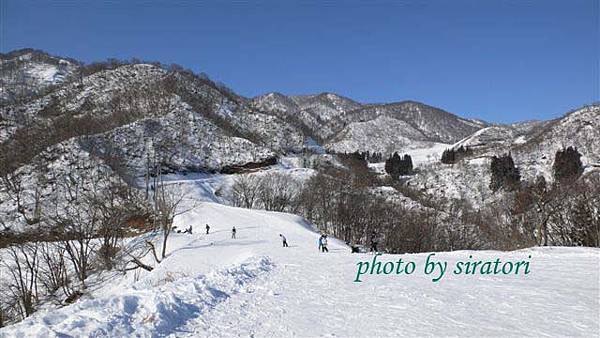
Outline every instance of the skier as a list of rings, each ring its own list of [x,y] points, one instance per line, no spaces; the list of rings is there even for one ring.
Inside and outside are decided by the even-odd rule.
[[[285,236],[281,234],[278,235],[282,238],[283,243],[283,247],[288,247],[288,244]]]
[[[236,230],[235,226],[233,226],[232,231],[232,237],[230,238],[235,239],[236,237]]]
[[[191,224],[183,233],[193,234],[192,233],[192,227]]]
[[[359,253],[359,246],[356,245],[351,243],[350,241],[346,241],[346,245],[348,245],[351,249],[351,253]]]
[[[322,252],[328,252],[327,243],[327,235],[323,235],[322,239],[321,240],[321,246]]]
[[[376,234],[374,231],[371,236],[371,251],[373,252],[377,252],[377,245]]]
[[[210,227],[207,223],[206,225],[206,233],[208,236],[210,228]]]
[[[322,233],[318,240],[318,251],[321,252],[322,248],[322,244],[323,236],[324,236]]]

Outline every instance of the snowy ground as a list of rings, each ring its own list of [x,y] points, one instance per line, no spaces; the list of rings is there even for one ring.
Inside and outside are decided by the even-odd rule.
[[[600,313],[599,292],[600,250],[585,248],[537,248],[507,253],[493,251],[437,253],[436,258],[453,264],[458,260],[467,260],[470,254],[479,259],[521,260],[531,255],[531,273],[526,276],[471,276],[447,274],[440,282],[434,283],[419,270],[427,255],[382,255],[380,261],[414,260],[418,269],[411,275],[363,276],[363,283],[354,283],[357,261],[373,259],[372,254],[351,254],[344,244],[331,240],[329,253],[318,253],[317,234],[302,218],[287,214],[234,208],[211,202],[202,202],[193,211],[175,219],[178,226],[194,225],[194,235],[175,234],[169,244],[169,257],[153,271],[139,276],[115,276],[110,282],[94,291],[93,296],[61,309],[41,312],[16,325],[0,330],[0,337],[29,336],[59,337],[76,336],[158,336],[189,337],[208,336],[329,336],[528,336],[599,336],[598,317]],[[207,189],[190,189],[204,201]],[[281,247],[280,232],[288,238],[289,248]],[[238,238],[230,239],[231,226],[238,228]],[[205,236],[203,228],[207,222],[211,225],[211,234]]]
[[[398,153],[402,156],[406,154],[410,155],[414,168],[420,168],[438,163],[441,158],[443,151],[452,147],[452,144],[438,143],[432,143],[429,147],[410,149]],[[386,162],[381,162],[379,163],[369,163],[369,167],[376,172],[381,173],[385,173],[384,167]]]

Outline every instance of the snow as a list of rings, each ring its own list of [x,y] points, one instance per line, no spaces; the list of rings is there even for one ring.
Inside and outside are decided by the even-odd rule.
[[[317,154],[325,154],[326,152],[324,148],[316,141],[312,138],[308,137],[302,146],[306,148]]]
[[[511,128],[512,127],[501,125],[496,125],[484,128],[477,131],[465,138],[455,143],[452,147],[453,149],[457,149],[462,146],[474,149],[482,147],[505,147],[511,138],[515,135],[516,131]]]
[[[78,66],[66,60],[46,55],[37,54],[37,58],[31,53],[27,53],[13,58],[0,60],[0,65],[2,68],[0,75],[0,82],[2,82],[2,86],[0,86],[0,100],[4,103],[13,102],[16,93],[15,89],[25,81],[27,84],[27,95],[31,95],[51,86],[60,84],[64,82],[66,78],[73,74]]]
[[[527,142],[527,140],[525,136],[522,135],[518,137],[513,141],[513,144],[523,144]]]
[[[443,143],[433,143],[427,147],[407,150],[406,153],[410,155],[414,166],[418,166],[424,164],[435,163],[440,161],[443,152],[451,147],[451,145]]]
[[[478,259],[522,260],[531,255],[531,273],[527,275],[446,275],[437,284],[420,271],[428,254],[383,255],[377,258],[384,262],[402,259],[416,262],[418,268],[413,275],[364,275],[361,283],[354,283],[357,261],[374,259],[372,254],[351,254],[345,245],[334,239],[330,240],[329,253],[318,253],[317,246],[318,233],[302,218],[290,214],[234,208],[209,201],[204,194],[214,188],[212,184],[200,189],[211,177],[193,177],[190,182],[173,178],[171,184],[180,184],[199,201],[195,209],[176,218],[175,222],[178,227],[194,226],[194,234],[173,234],[170,240],[168,257],[151,272],[142,274],[136,280],[132,274],[117,275],[102,287],[72,305],[57,309],[43,310],[22,322],[0,330],[0,337],[29,336],[59,337],[66,336],[170,336],[174,337],[221,336],[457,336],[598,336],[600,250],[588,248],[536,248],[512,252],[484,251],[464,251],[436,253],[436,259],[448,261],[451,267],[457,260],[468,260],[469,254]],[[287,237],[290,247],[282,248],[279,233]],[[237,239],[230,239],[231,226],[238,228]],[[211,224],[211,234],[204,234],[205,223]]]
[[[350,124],[332,140],[325,146],[328,150],[341,153],[345,152],[350,153],[356,151],[363,151],[380,152],[384,154],[389,154],[395,151],[402,152],[406,149],[414,148],[429,144],[423,134],[405,121],[386,116],[379,116],[376,118],[362,122],[355,122]]]

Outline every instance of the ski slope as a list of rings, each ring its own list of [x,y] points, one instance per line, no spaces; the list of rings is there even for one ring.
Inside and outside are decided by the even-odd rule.
[[[598,336],[600,253],[596,248],[536,248],[508,253],[492,251],[436,253],[437,260],[446,259],[450,265],[471,255],[481,259],[519,259],[531,255],[531,273],[526,276],[462,276],[447,275],[437,284],[420,271],[427,254],[380,256],[381,261],[396,261],[400,257],[417,262],[417,270],[413,275],[363,276],[363,283],[354,283],[357,261],[373,259],[372,254],[351,254],[345,245],[333,239],[329,241],[330,253],[319,253],[317,247],[318,234],[302,218],[289,214],[234,208],[206,200],[203,190],[195,187],[199,204],[191,211],[177,218],[176,225],[183,228],[193,224],[194,234],[173,234],[169,242],[169,256],[152,271],[138,275],[113,273],[88,296],[72,305],[58,309],[44,310],[17,324],[0,330],[0,337],[38,336],[44,337],[92,336],[137,337],[302,336],[349,337],[416,336]],[[279,233],[287,237],[290,247],[283,249]],[[231,226],[237,227],[237,239],[231,239]],[[205,235],[203,226],[210,223],[212,233]]]

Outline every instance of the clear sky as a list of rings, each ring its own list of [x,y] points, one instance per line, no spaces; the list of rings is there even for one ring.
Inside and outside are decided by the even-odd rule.
[[[252,96],[272,91],[288,94],[306,94],[326,91],[338,93],[362,102],[391,102],[412,99],[436,106],[460,115],[498,122],[557,117],[569,110],[599,100],[599,0],[545,0],[361,1],[160,1],[55,1],[1,0],[0,49],[4,52],[20,48],[30,47],[88,62],[114,57],[127,59],[132,57],[178,64],[198,72],[204,72],[243,95]]]

